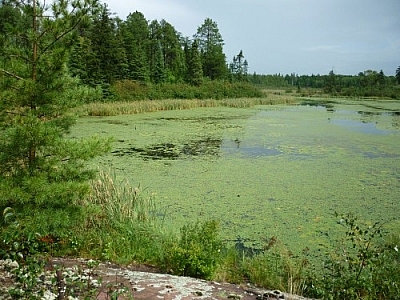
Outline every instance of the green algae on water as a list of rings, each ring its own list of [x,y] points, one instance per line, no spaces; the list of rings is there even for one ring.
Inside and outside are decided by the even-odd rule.
[[[308,247],[314,251],[323,251],[339,228],[334,217],[334,212],[343,213],[352,212],[362,219],[374,221],[389,221],[388,228],[397,228],[400,224],[397,212],[400,211],[400,172],[399,115],[394,113],[400,109],[390,102],[390,110],[385,110],[385,104],[368,102],[368,106],[361,103],[321,105],[285,106],[260,106],[250,109],[220,108],[201,108],[109,117],[87,117],[80,119],[71,132],[71,138],[90,135],[113,136],[115,140],[112,152],[95,162],[100,166],[114,169],[119,177],[129,179],[133,185],[139,185],[156,194],[157,207],[166,212],[165,225],[178,230],[182,225],[198,220],[213,219],[219,221],[225,238],[232,241],[242,238],[255,247],[264,239],[275,235],[293,250],[299,250]]]

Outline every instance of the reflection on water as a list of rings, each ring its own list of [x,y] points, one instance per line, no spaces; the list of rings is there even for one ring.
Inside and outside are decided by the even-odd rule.
[[[178,143],[171,143],[169,142],[154,144],[141,148],[126,144],[124,140],[118,140],[122,143],[122,147],[115,149],[112,153],[116,156],[138,156],[145,160],[167,160],[188,159],[196,157],[217,158],[223,156],[237,155],[250,158],[286,155],[293,159],[307,159],[316,157],[312,153],[298,149],[293,145],[284,145],[286,148],[279,144],[283,141],[277,142],[270,138],[267,144],[258,137],[228,137],[222,133],[219,137],[209,136]],[[302,106],[314,107],[325,110],[330,123],[339,126],[348,131],[362,133],[370,135],[386,135],[392,132],[390,125],[395,129],[399,128],[400,111],[390,111],[334,110],[333,103],[311,103],[303,102]],[[286,122],[277,118],[276,111],[271,115],[271,110],[261,110],[251,119],[252,129],[260,133],[264,132],[265,128],[259,128],[266,123],[256,121],[262,119],[271,120],[272,117],[280,121],[273,123],[267,123],[275,130],[279,130],[280,126],[276,127],[276,124],[282,125]],[[365,152],[364,156],[369,158],[382,157],[382,153],[369,152]],[[209,121],[211,118],[198,117],[200,119],[191,118],[190,121],[204,122],[205,120]],[[190,120],[182,118],[163,118],[163,120],[175,121]],[[302,121],[302,111],[295,109],[295,115]],[[388,125],[382,129],[377,126],[378,122],[384,122]],[[234,128],[233,123],[221,127],[230,129]],[[280,110],[293,111],[293,107],[289,107],[285,108],[281,107]],[[354,116],[358,114],[360,116],[360,120],[354,120]],[[305,135],[308,129],[304,128]],[[284,151],[287,147],[290,151]]]
[[[377,128],[375,123],[368,122],[362,121],[358,121],[343,119],[334,119],[330,121],[332,122],[332,123],[343,127],[349,130],[368,134],[375,134],[379,135],[386,134],[390,133],[390,131]]]
[[[260,144],[258,145],[247,145],[241,142],[237,139],[233,140],[224,140],[221,147],[224,154],[230,155],[235,154],[239,154],[248,157],[274,156],[282,154],[282,152],[276,148],[266,147]]]
[[[334,104],[330,101],[323,101],[319,102],[313,101],[304,101],[299,104],[302,106],[311,106],[319,108],[323,108],[330,112],[334,112]]]

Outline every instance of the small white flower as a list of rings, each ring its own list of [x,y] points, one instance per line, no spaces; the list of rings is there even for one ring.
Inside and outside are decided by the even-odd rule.
[[[45,291],[43,296],[42,299],[43,300],[54,300],[56,299],[56,295],[54,294],[49,291]]]
[[[16,268],[14,269],[19,268],[19,265],[17,261],[12,261],[8,263],[8,266],[11,268]]]
[[[398,249],[397,244],[394,248],[395,251],[398,252]]]

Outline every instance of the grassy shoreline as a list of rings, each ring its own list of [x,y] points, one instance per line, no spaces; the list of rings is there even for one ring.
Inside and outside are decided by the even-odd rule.
[[[79,116],[112,116],[126,114],[135,114],[147,112],[151,112],[171,110],[178,110],[191,109],[201,107],[220,107],[249,108],[258,105],[294,104],[299,102],[298,98],[292,95],[282,95],[266,94],[266,96],[262,98],[247,98],[225,99],[220,100],[212,99],[186,99],[148,100],[127,101],[105,102],[98,102],[85,104],[74,109],[74,112]]]
[[[8,254],[18,258],[18,253],[32,252],[32,254],[48,255],[88,257],[97,259],[122,263],[149,263],[157,266],[163,270],[174,274],[235,283],[251,283],[260,287],[279,289],[294,294],[327,299],[396,299],[400,288],[399,266],[400,260],[398,249],[400,239],[398,235],[391,237],[380,233],[380,224],[365,224],[352,215],[342,216],[344,231],[343,236],[325,257],[322,273],[315,273],[307,258],[307,254],[296,256],[279,239],[274,236],[264,241],[263,249],[258,253],[247,253],[245,248],[239,249],[225,245],[221,238],[219,225],[214,220],[185,224],[178,233],[171,233],[169,229],[157,222],[154,213],[158,211],[152,197],[139,187],[131,187],[128,182],[116,180],[113,174],[99,173],[98,178],[92,182],[92,193],[82,203],[86,210],[86,220],[77,230],[48,244],[48,236],[24,237],[17,227],[10,227],[10,232],[1,243],[0,249],[11,249]],[[77,108],[72,112],[79,116],[110,116],[158,111],[191,109],[199,107],[218,107],[249,108],[257,105],[294,104],[301,103],[305,98],[279,91],[266,91],[264,98],[251,98],[192,100],[144,100],[86,104]],[[13,249],[15,236],[20,241],[21,249]],[[324,101],[313,97],[307,99],[317,104]],[[18,224],[18,219],[13,220],[14,224]],[[36,259],[31,264],[37,264]]]

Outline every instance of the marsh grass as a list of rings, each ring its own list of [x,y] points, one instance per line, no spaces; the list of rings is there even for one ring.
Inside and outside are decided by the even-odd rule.
[[[157,210],[153,195],[148,194],[139,187],[133,187],[128,180],[118,180],[112,171],[99,170],[97,178],[92,181],[90,194],[85,201],[85,206],[87,209],[87,217],[85,227],[85,231],[80,233],[79,247],[89,256],[122,263],[135,261],[146,262],[154,260],[159,256],[160,246],[161,242],[157,241],[162,238],[161,225],[162,221],[157,218]]]
[[[151,112],[173,110],[179,110],[192,109],[202,107],[220,107],[243,108],[249,108],[258,105],[292,104],[297,102],[296,98],[292,96],[282,95],[273,95],[263,98],[244,98],[224,99],[220,100],[210,99],[203,100],[197,99],[185,99],[149,100],[128,101],[106,102],[94,102],[78,107],[75,112],[81,116],[110,116]]]
[[[92,182],[92,192],[88,200],[90,203],[100,207],[108,222],[115,222],[125,224],[132,222],[143,222],[154,223],[156,218],[155,219],[156,206],[152,195],[144,195],[139,187],[133,187],[127,180],[117,181],[116,176],[109,172],[100,170],[98,174],[98,178]]]

